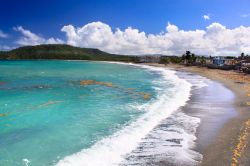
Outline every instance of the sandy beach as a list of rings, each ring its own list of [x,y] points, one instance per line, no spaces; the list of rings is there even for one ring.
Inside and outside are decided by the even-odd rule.
[[[232,91],[235,95],[234,106],[237,112],[237,115],[227,121],[219,131],[214,140],[210,140],[211,143],[204,149],[202,150],[203,158],[201,165],[212,165],[216,166],[225,165],[249,165],[250,161],[250,111],[250,76],[241,73],[237,73],[233,71],[227,71],[210,69],[193,66],[192,67],[188,67],[180,65],[172,65],[150,64],[154,66],[165,67],[175,70],[194,73],[205,77],[214,81],[220,82],[224,86]],[[198,137],[197,142],[199,142],[199,135],[201,131],[198,130],[197,135]],[[198,145],[197,145],[199,150],[199,143]]]

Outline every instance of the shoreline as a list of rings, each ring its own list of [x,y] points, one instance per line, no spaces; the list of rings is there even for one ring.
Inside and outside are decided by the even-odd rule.
[[[181,78],[182,73],[186,73],[187,77],[190,75],[201,76],[207,78],[213,82],[217,84],[230,90],[234,94],[234,98],[230,98],[229,105],[220,105],[220,107],[226,106],[223,110],[224,114],[217,116],[214,113],[212,117],[204,111],[209,112],[209,107],[204,107],[203,112],[198,109],[193,109],[194,102],[200,103],[199,99],[209,94],[202,90],[199,94],[192,94],[186,105],[180,108],[182,112],[195,118],[196,116],[202,119],[199,114],[203,116],[203,119],[199,127],[196,127],[198,132],[191,134],[196,136],[198,139],[193,141],[197,143],[197,146],[190,149],[200,153],[203,155],[203,160],[198,165],[213,165],[217,166],[224,165],[229,165],[233,166],[240,165],[249,165],[250,161],[250,147],[246,145],[250,143],[250,127],[248,129],[248,125],[250,126],[250,113],[248,104],[250,95],[250,78],[241,74],[230,71],[226,71],[202,68],[193,66],[189,67],[178,65],[167,65],[167,66],[159,64],[143,64],[149,66],[153,66],[161,68],[165,68],[170,70],[177,71],[176,75]],[[216,96],[215,98],[220,98],[220,97],[213,94],[216,92],[220,92],[226,96],[231,94],[221,91],[210,85],[210,89],[206,89],[208,93],[211,89],[210,96]],[[210,122],[217,122],[212,120],[214,116],[218,123],[213,123],[203,125],[204,118],[210,119]],[[233,108],[237,111],[237,115],[229,115],[230,110],[227,112],[226,108]],[[167,164],[166,157],[156,165],[171,165],[171,163]],[[206,132],[209,126],[217,133]],[[209,104],[219,104],[213,102],[217,100],[207,100]],[[173,142],[178,144],[178,140],[173,139],[169,139],[169,142]],[[162,142],[166,142],[166,137],[164,137]],[[212,112],[221,111],[216,109]],[[218,127],[218,129],[213,129],[213,127]],[[226,121],[222,119],[226,117]],[[187,118],[189,122],[192,120]],[[188,125],[184,125],[185,128]]]
[[[250,98],[249,93],[250,95],[250,76],[239,73],[232,71],[227,71],[212,69],[203,68],[194,66],[171,65],[166,65],[150,63],[152,64],[145,64],[147,65],[161,67],[165,67],[177,71],[184,72],[188,72],[202,76],[207,78],[213,81],[221,83],[225,87],[232,91],[235,96],[233,103],[233,107],[237,110],[237,115],[226,121],[226,122],[219,131],[216,135],[214,141],[213,139],[203,151],[202,149],[203,159],[200,165],[205,165],[203,166],[212,165],[229,165],[233,166],[240,165],[246,165],[250,163],[250,146],[249,148],[250,140],[249,128],[250,110],[249,112],[250,106],[249,105]]]

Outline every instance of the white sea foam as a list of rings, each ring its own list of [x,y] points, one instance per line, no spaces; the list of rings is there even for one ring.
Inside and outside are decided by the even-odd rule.
[[[176,72],[161,68],[138,65],[137,66],[145,68],[162,73],[164,80],[171,82],[174,86],[169,89],[167,87],[165,91],[163,88],[156,101],[149,103],[146,107],[146,112],[140,117],[138,119],[111,136],[104,139],[96,143],[88,149],[84,149],[81,151],[72,155],[68,156],[61,160],[55,165],[60,166],[107,166],[118,165],[124,163],[127,155],[137,148],[144,138],[157,126],[165,119],[171,115],[175,111],[182,106],[184,106],[188,100],[190,96],[191,87],[192,85],[183,79],[181,79],[174,74]],[[191,147],[192,144],[185,143],[185,148]],[[186,152],[182,154],[182,155],[189,159],[188,153]],[[193,135],[189,134],[188,136],[192,137],[191,140],[195,139]]]
[[[23,159],[22,160],[25,166],[29,166],[30,162],[31,163],[28,159],[25,158]]]
[[[168,165],[181,165],[190,166],[197,165],[202,159],[202,155],[192,149],[195,145],[195,139],[196,141],[195,133],[198,126],[200,122],[199,118],[189,116],[182,112],[175,112],[168,118],[164,120],[147,135],[147,137],[143,138],[138,147],[126,156],[126,160],[120,165],[152,165],[150,166],[156,165],[160,165],[159,163],[165,162],[167,166]]]

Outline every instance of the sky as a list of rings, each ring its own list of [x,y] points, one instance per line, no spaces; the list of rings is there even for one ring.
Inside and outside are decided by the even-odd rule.
[[[7,50],[26,45],[51,44],[68,44],[81,47],[86,47],[97,48],[111,53],[128,54],[164,54],[179,55],[189,50],[197,54],[208,55],[227,55],[236,56],[242,52],[250,53],[250,0],[35,0],[0,0],[0,50]]]

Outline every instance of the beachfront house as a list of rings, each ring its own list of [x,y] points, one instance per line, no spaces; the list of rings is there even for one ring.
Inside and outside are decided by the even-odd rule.
[[[215,56],[217,57],[213,57],[212,61],[213,63],[211,64],[218,66],[223,66],[225,63],[225,58],[221,56]]]
[[[236,65],[238,62],[235,57],[226,57],[224,58],[225,62],[225,65]]]
[[[241,65],[240,69],[242,72],[250,74],[250,58],[245,58],[245,59],[241,61]]]
[[[212,60],[212,64],[218,66],[222,66],[226,65],[228,66],[235,65],[237,64],[237,60],[233,57],[216,56],[217,57],[213,57]]]
[[[210,68],[216,69],[229,70],[235,69],[238,62],[234,57],[232,57],[226,56],[228,57],[222,56],[216,56],[211,58],[212,63],[208,64],[210,63],[207,63],[207,67]]]

